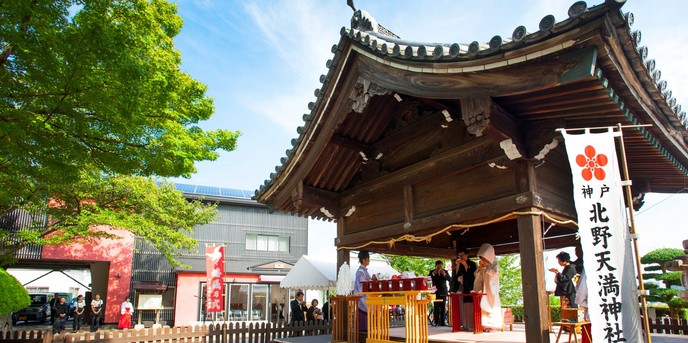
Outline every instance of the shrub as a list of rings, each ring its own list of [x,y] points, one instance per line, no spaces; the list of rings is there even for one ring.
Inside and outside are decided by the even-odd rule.
[[[31,300],[26,290],[15,277],[7,273],[4,269],[0,269],[0,316],[8,315],[12,312],[28,307],[31,303]]]

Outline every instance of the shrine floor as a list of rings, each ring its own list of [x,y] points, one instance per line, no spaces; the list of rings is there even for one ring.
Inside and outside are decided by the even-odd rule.
[[[513,331],[509,331],[507,327],[504,332],[494,332],[478,334],[474,334],[471,332],[461,332],[451,333],[451,327],[429,327],[429,343],[440,343],[444,342],[461,343],[526,343],[525,334],[525,326],[522,324],[514,324]],[[279,342],[292,343],[322,343],[331,342],[331,335],[321,335],[319,336],[311,336],[288,338],[281,339]],[[663,334],[652,334],[652,343],[688,343],[688,336],[684,336]],[[405,338],[404,327],[397,327],[390,330],[391,340],[403,342]],[[562,333],[559,342],[568,342],[568,334]],[[556,342],[556,332],[550,334],[550,343]],[[581,338],[579,333],[579,343]],[[574,341],[572,336],[571,342]]]
[[[478,334],[474,334],[471,332],[451,332],[451,327],[436,327],[430,326],[428,334],[429,343],[439,343],[443,342],[462,343],[526,343],[525,328],[525,324],[513,324],[513,331],[509,331],[508,327],[503,331]],[[688,343],[688,336],[684,336],[663,334],[655,334],[651,334],[653,343]],[[393,340],[404,341],[405,335],[404,327],[390,328],[390,335]],[[555,343],[557,335],[558,327],[554,327],[554,333],[550,333],[550,342]],[[568,333],[562,333],[559,342],[568,342]],[[581,342],[581,335],[578,333],[578,341]],[[570,342],[574,342],[573,336]]]

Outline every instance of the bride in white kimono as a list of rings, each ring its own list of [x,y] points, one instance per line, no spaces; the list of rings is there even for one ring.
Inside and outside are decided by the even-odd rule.
[[[480,248],[477,255],[479,259],[479,263],[478,268],[475,274],[474,292],[483,294],[480,302],[480,306],[482,311],[482,325],[486,332],[497,330],[501,330],[503,325],[503,317],[499,295],[499,286],[498,263],[495,256],[495,252],[492,245],[485,243]]]

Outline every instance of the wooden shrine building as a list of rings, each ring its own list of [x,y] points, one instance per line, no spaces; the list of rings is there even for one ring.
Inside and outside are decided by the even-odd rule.
[[[488,43],[436,44],[406,41],[377,23],[368,13],[356,10],[349,28],[343,28],[321,84],[294,141],[274,173],[256,192],[255,199],[279,211],[337,221],[338,266],[349,259],[349,251],[364,249],[375,252],[453,259],[459,246],[475,252],[482,243],[492,243],[498,254],[520,252],[522,266],[527,342],[549,342],[543,254],[543,245],[550,249],[574,245],[576,229],[571,174],[561,134],[556,129],[648,124],[653,126],[624,129],[626,151],[635,207],[641,206],[644,192],[674,193],[688,185],[688,134],[686,116],[672,96],[653,61],[647,59],[647,48],[640,45],[641,32],[632,31],[633,15],[621,12],[623,1],[608,1],[590,8],[582,0],[571,5],[567,19],[558,22],[549,14],[540,21],[538,31],[530,33],[520,25],[508,39],[495,35]]]

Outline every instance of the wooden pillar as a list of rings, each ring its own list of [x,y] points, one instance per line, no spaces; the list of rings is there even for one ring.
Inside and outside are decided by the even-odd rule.
[[[550,343],[549,333],[548,298],[545,287],[541,218],[539,216],[531,215],[519,215],[517,219],[519,239],[519,248],[521,261],[525,327],[527,343]],[[525,208],[523,212],[538,212],[538,208]]]
[[[336,262],[337,270],[337,274],[339,273],[339,269],[344,262],[348,263],[351,269],[350,260],[350,251],[348,250],[342,249],[337,251],[337,264]],[[336,246],[339,246],[340,237],[343,237],[344,233],[345,219],[344,217],[340,217],[337,222],[337,237],[335,240]]]
[[[340,308],[336,311],[338,315],[333,318],[333,335],[332,337],[333,341],[341,341],[358,342],[358,328],[355,315],[352,319],[350,314],[351,310],[351,303],[348,299],[346,294],[338,294],[339,298],[344,299],[337,303]],[[342,249],[337,251],[337,260],[336,264],[337,268],[337,278],[339,275],[339,269],[345,262],[350,264],[350,250]],[[337,238],[335,238],[335,244],[338,248],[340,244],[340,237],[344,235],[345,217],[339,217],[337,221]],[[350,329],[356,330],[353,333]]]

